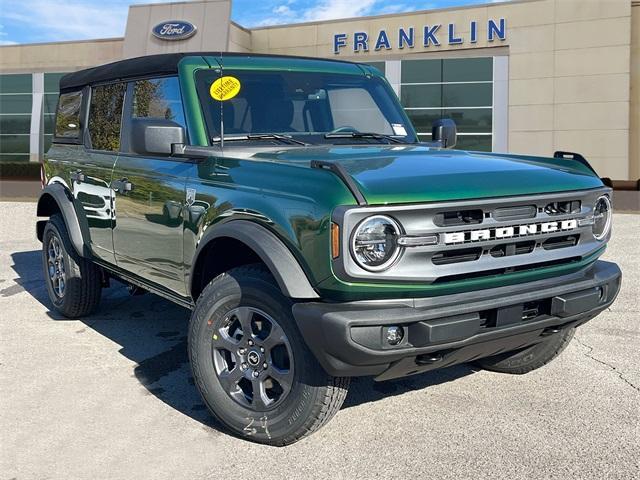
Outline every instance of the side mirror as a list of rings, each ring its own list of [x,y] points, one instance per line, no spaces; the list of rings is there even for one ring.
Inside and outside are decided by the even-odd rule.
[[[135,153],[143,155],[170,156],[172,153],[172,144],[184,144],[186,135],[183,127],[175,122],[170,120],[153,118],[135,118],[131,120],[131,150]]]
[[[455,122],[450,119],[439,119],[433,123],[432,130],[432,140],[435,142],[440,142],[443,148],[452,148],[456,145],[457,139],[457,130]]]

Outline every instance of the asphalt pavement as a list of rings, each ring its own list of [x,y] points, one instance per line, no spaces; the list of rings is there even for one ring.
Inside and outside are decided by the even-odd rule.
[[[638,479],[640,474],[640,215],[618,214],[614,215],[614,238],[604,258],[619,263],[624,273],[623,288],[615,305],[578,330],[576,337],[558,360],[522,377],[479,371],[466,365],[381,384],[368,379],[355,379],[343,408],[329,424],[312,436],[292,446],[279,448],[257,445],[229,436],[212,420],[197,393],[187,364],[186,337],[189,312],[151,294],[130,297],[124,287],[116,286],[104,291],[100,312],[83,320],[68,320],[51,310],[42,278],[40,247],[34,235],[35,203],[0,202],[0,479],[253,479],[349,479],[356,478],[505,479]]]

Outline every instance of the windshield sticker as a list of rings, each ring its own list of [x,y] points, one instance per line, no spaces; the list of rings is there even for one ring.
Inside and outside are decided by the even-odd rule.
[[[400,136],[407,136],[407,133],[405,128],[404,125],[400,124],[392,124],[392,127],[395,135]]]
[[[240,91],[241,85],[239,80],[232,76],[224,76],[213,82],[210,88],[210,94],[213,99],[220,101],[226,101],[235,97]]]

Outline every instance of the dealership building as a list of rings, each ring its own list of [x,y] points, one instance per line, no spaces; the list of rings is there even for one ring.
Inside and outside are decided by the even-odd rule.
[[[640,0],[526,0],[347,19],[247,28],[231,21],[231,0],[200,0],[188,2],[136,5],[130,6],[124,38],[0,46],[0,162],[39,161],[51,142],[59,79],[64,73],[132,57],[168,52],[223,51],[320,57],[369,63],[383,71],[422,138],[429,140],[432,121],[439,118],[454,118],[458,127],[458,148],[550,156],[558,150],[579,152],[586,157],[601,175],[618,181],[640,178]]]

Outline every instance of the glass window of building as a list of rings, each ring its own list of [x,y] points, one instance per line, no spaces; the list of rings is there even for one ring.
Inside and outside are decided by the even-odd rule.
[[[0,79],[0,162],[23,161],[29,161],[30,147],[30,136],[32,101],[32,74],[1,74]]]
[[[59,79],[67,73],[44,73],[44,86],[43,127],[42,129],[44,137],[44,152],[47,152],[51,144],[55,128],[55,116],[59,92]]]
[[[406,60],[401,62],[401,75],[400,98],[421,139],[427,141],[431,140],[431,126],[434,121],[441,118],[449,118],[455,121],[458,129],[457,149],[488,151],[492,150],[493,70],[493,58],[478,58]]]
[[[92,88],[88,125],[92,149],[110,151],[118,151],[120,146],[121,117],[122,113],[124,96],[126,88],[126,84],[122,83],[113,84],[98,86]]]

